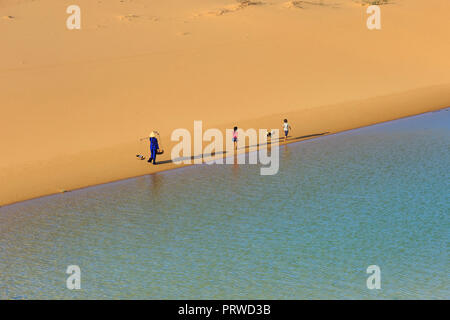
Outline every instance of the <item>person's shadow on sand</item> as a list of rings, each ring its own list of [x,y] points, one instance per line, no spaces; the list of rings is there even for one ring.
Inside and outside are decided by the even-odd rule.
[[[181,157],[173,159],[165,160],[154,163],[158,165],[163,164],[167,164],[175,162],[179,162],[187,160],[191,160],[202,158],[213,157],[217,155],[222,155],[225,157],[227,153],[227,151],[222,151],[218,152],[214,152],[207,154],[199,154],[194,156],[188,157]],[[308,138],[321,136],[329,133],[331,132],[322,132],[324,133],[319,133],[301,136],[293,138],[288,138],[288,141],[299,140]],[[259,144],[250,146],[246,146],[239,149],[246,149],[268,145],[268,143],[262,143],[264,144]],[[285,138],[278,138],[278,142],[280,142]]]
[[[221,152],[214,152],[207,154],[201,154],[189,157],[179,157],[172,160],[172,159],[156,162],[156,164],[166,164],[175,162],[179,162],[187,160],[191,160],[208,157],[212,157],[220,154],[224,155],[228,152],[224,151],[219,151]]]

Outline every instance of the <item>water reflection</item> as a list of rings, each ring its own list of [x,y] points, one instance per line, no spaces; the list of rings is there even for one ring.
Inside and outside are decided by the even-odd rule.
[[[149,176],[150,183],[149,187],[150,195],[154,197],[158,197],[160,194],[162,186],[164,182],[164,176],[163,176],[159,173],[155,173],[150,175]]]

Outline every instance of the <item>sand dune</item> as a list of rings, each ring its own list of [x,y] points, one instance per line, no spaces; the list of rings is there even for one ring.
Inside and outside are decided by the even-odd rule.
[[[244,9],[253,6],[260,6],[265,4],[264,2],[260,1],[259,1],[240,0],[235,4],[229,5],[223,8],[208,12],[206,15],[216,15],[218,16]]]
[[[0,130],[2,154],[0,161],[0,205],[53,193],[173,168],[173,163],[151,166],[135,158],[136,153],[146,153],[147,145],[137,140],[153,129],[160,131],[166,148],[170,148],[169,135],[176,127],[191,128],[194,120],[203,120],[205,127],[227,128],[236,124],[244,128],[280,128],[280,119],[288,116],[294,128],[293,137],[299,137],[322,132],[334,132],[450,106],[449,22],[450,2],[446,0],[398,0],[382,7],[382,31],[369,31],[366,27],[366,4],[362,1],[345,0],[315,1],[238,1],[230,0],[100,1],[78,0],[82,15],[82,29],[69,31],[65,26],[66,8],[73,2],[50,0],[2,0],[0,4],[0,32],[2,36],[0,55]],[[166,153],[160,160],[168,160]]]

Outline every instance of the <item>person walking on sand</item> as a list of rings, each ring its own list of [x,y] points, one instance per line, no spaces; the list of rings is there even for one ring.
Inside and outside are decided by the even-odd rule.
[[[238,128],[236,125],[234,128],[233,137],[232,139],[234,143],[234,149],[237,150],[237,146],[238,134]]]
[[[289,131],[290,130],[292,129],[290,125],[289,124],[287,119],[284,119],[283,126],[284,134],[285,132],[284,142],[288,141],[287,140],[288,135]]]
[[[148,160],[149,163],[153,161],[153,165],[156,165],[156,155],[159,148],[158,141],[156,137],[156,135],[154,131],[152,131],[149,136],[150,144],[150,157]]]

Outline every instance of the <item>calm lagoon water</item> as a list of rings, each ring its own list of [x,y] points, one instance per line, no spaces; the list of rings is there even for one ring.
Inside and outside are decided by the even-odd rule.
[[[68,299],[117,298],[132,299],[368,299],[449,299],[449,250],[450,113],[447,109],[440,111],[281,147],[280,172],[274,176],[260,176],[258,165],[200,165],[38,199],[0,208],[0,299]],[[66,289],[67,265],[80,265],[82,290],[73,291]],[[376,264],[381,268],[381,290],[369,290],[366,286],[366,267]]]

